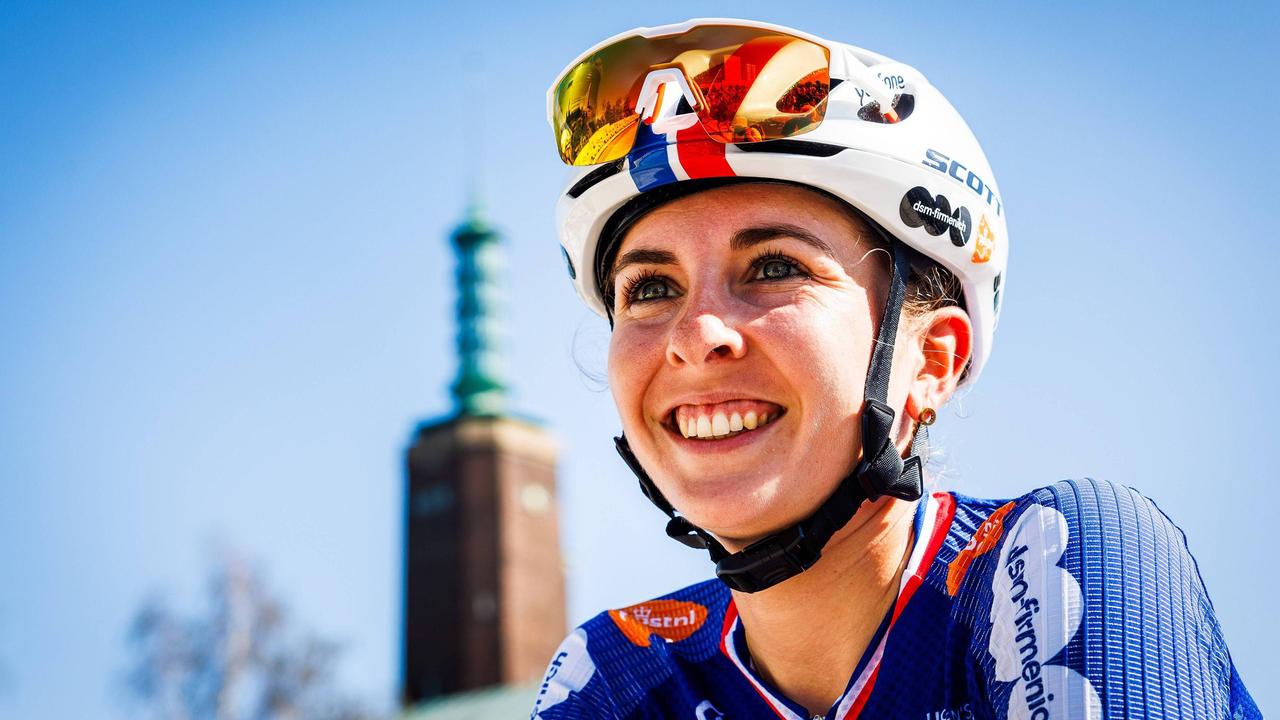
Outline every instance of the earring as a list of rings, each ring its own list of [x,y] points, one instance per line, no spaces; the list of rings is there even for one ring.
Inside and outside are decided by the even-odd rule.
[[[933,425],[936,420],[936,413],[934,409],[929,407],[926,407],[921,410],[918,421],[920,425],[929,426]]]

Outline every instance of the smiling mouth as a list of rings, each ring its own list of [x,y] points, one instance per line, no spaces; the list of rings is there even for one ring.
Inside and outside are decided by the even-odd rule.
[[[786,409],[773,403],[745,400],[736,400],[712,405],[681,405],[672,409],[663,425],[673,432],[679,433],[684,438],[694,440],[720,440],[756,430],[776,421],[786,413]]]

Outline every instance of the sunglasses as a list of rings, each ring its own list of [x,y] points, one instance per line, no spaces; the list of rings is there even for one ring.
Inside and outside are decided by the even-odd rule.
[[[728,24],[707,24],[656,37],[632,34],[613,39],[587,53],[562,73],[548,93],[548,109],[560,156],[568,165],[589,166],[624,158],[632,148],[640,125],[692,113],[711,139],[728,145],[790,138],[816,129],[826,115],[828,96],[833,86],[830,48],[814,40],[771,28]],[[886,122],[898,120],[887,102]]]

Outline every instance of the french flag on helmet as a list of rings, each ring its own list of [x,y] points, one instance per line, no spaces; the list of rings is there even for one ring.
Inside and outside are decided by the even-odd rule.
[[[711,139],[701,125],[690,104],[698,101],[679,71],[669,68],[655,71],[647,77],[638,101],[641,117],[633,146],[626,159],[628,169],[638,192],[642,193],[673,182],[712,177],[733,177],[735,173],[725,159],[727,145]]]
[[[734,177],[736,173],[726,160],[726,150],[729,146],[710,139],[692,114],[685,115],[691,122],[679,129],[673,129],[660,135],[654,132],[648,124],[641,124],[637,132],[635,145],[627,157],[627,167],[638,192],[645,192],[677,181],[716,177]]]

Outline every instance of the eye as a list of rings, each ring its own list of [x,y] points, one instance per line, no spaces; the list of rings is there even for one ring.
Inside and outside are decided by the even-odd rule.
[[[645,271],[630,279],[625,283],[621,295],[627,305],[664,299],[675,295],[667,278],[659,276],[654,271]]]
[[[753,261],[752,266],[756,272],[755,279],[769,281],[808,276],[798,262],[787,256],[774,252],[767,252],[758,257]]]
[[[633,301],[643,301],[659,299],[667,296],[669,288],[665,280],[659,279],[652,279],[644,282],[637,288],[633,292],[630,296]]]
[[[795,269],[794,265],[788,263],[784,261],[775,259],[766,261],[761,264],[759,270],[763,279],[779,279],[787,277],[791,275]]]

